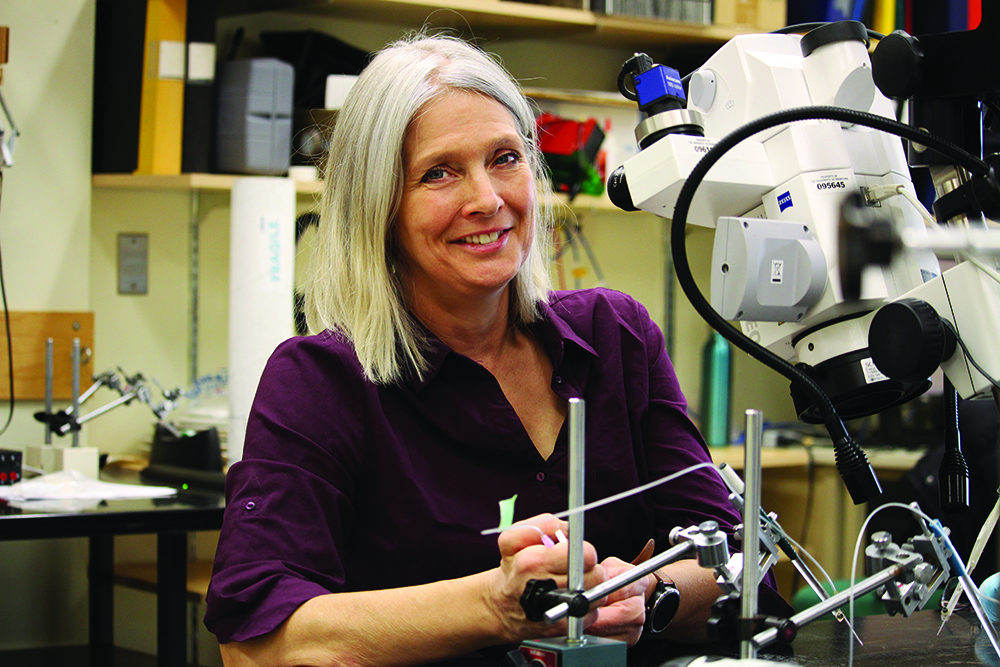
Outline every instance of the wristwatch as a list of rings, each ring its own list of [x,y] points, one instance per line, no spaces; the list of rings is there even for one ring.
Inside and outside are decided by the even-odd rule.
[[[657,635],[665,631],[675,617],[680,601],[680,592],[672,582],[664,580],[660,575],[654,572],[657,582],[653,592],[646,602],[644,631]]]

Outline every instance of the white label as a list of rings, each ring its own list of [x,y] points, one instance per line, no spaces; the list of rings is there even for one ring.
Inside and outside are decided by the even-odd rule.
[[[155,78],[164,79],[174,79],[183,80],[185,75],[185,67],[186,45],[183,41],[164,41],[150,43],[150,48],[155,50],[155,58],[151,58],[150,62],[156,63]]]
[[[865,358],[860,361],[867,385],[877,382],[889,380],[890,378],[882,373],[876,366],[871,358]]]
[[[770,279],[772,284],[780,284],[783,280],[783,260],[776,259],[771,261],[771,268]]]
[[[215,75],[215,59],[216,49],[213,43],[192,42],[188,44],[187,71],[187,80],[193,82],[213,82]]]

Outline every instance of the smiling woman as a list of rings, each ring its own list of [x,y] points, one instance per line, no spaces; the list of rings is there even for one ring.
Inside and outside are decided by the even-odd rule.
[[[582,397],[587,407],[587,470],[601,471],[586,483],[593,498],[610,496],[711,458],[691,420],[657,326],[630,296],[607,290],[550,292],[544,243],[552,230],[539,208],[539,190],[548,188],[537,147],[533,114],[515,82],[489,55],[455,38],[417,37],[388,46],[366,67],[342,109],[333,138],[306,308],[314,333],[279,345],[262,375],[248,423],[244,454],[227,475],[227,507],[207,602],[206,625],[218,636],[226,665],[414,665],[475,656],[479,665],[499,665],[506,651],[525,639],[565,635],[565,620],[552,626],[527,620],[518,600],[531,578],[567,585],[568,548],[552,539],[568,526],[550,515],[565,509],[568,474],[567,400]],[[703,468],[672,483],[587,514],[584,587],[590,588],[625,570],[652,537],[664,550],[671,530],[713,519],[730,532],[739,520],[717,475]],[[635,644],[644,633],[679,641],[703,640],[711,604],[719,594],[712,572],[689,560],[672,563],[597,602],[584,620],[588,633]],[[498,502],[517,494],[516,527],[493,539],[480,531],[496,524]],[[646,609],[656,609],[666,589],[680,598],[675,613],[648,627]],[[769,579],[762,584],[761,609],[772,614],[787,611]]]
[[[359,90],[348,98],[338,118],[327,167],[320,246],[306,306],[311,327],[317,331],[333,329],[349,335],[368,378],[381,383],[399,380],[404,372],[427,370],[422,345],[424,335],[408,312],[410,292],[403,280],[400,240],[394,229],[403,193],[411,187],[409,165],[404,165],[405,143],[415,141],[410,132],[434,106],[460,94],[480,96],[503,108],[521,151],[520,160],[530,174],[535,187],[529,217],[536,230],[525,261],[510,284],[514,321],[528,324],[538,318],[538,302],[545,299],[550,287],[547,260],[551,221],[537,203],[550,186],[535,138],[534,113],[517,85],[491,56],[455,38],[418,39],[386,49],[362,72]],[[420,158],[429,161],[420,176],[430,181],[445,174],[431,152]],[[441,145],[440,150],[459,151],[461,143]]]

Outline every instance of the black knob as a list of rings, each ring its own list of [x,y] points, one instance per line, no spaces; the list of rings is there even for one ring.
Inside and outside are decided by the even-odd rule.
[[[909,380],[927,379],[941,363],[951,357],[955,350],[956,340],[945,327],[935,310],[923,300],[910,298],[887,304],[876,313],[869,328],[869,349],[873,362],[881,372],[892,379]]]
[[[631,212],[639,210],[633,203],[627,182],[624,165],[616,168],[609,177],[607,185],[607,190],[610,201],[623,211]]]
[[[883,38],[877,46],[871,56],[873,80],[881,92],[887,97],[895,99],[905,99],[911,97],[924,81],[925,71],[924,51],[918,39],[900,29]]]

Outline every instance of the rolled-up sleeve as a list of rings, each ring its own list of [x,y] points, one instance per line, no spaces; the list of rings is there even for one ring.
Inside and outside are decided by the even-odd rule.
[[[208,595],[205,624],[222,643],[244,640],[273,631],[303,603],[316,596],[343,590],[346,580],[343,559],[345,540],[355,520],[352,498],[364,454],[363,382],[356,367],[329,368],[339,359],[325,351],[330,341],[294,341],[279,346],[265,368],[248,422],[243,460],[232,465],[227,475],[227,504]],[[319,410],[317,405],[337,407]]]

